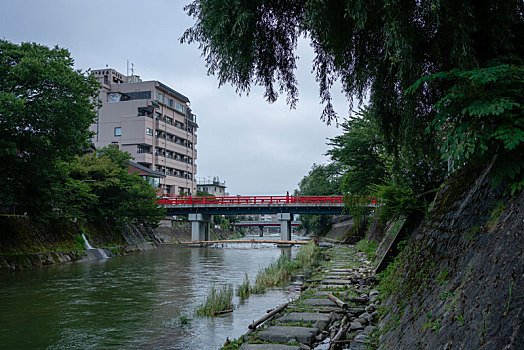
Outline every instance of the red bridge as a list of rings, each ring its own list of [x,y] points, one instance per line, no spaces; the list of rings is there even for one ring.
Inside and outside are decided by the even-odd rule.
[[[279,222],[281,220],[282,236],[283,240],[290,240],[291,230],[291,222],[294,214],[341,214],[345,207],[346,196],[293,196],[289,195],[279,196],[240,196],[218,197],[178,197],[172,194],[167,194],[158,200],[159,205],[165,206],[167,215],[188,215],[188,219],[192,222],[192,241],[203,241],[208,240],[209,223],[212,215],[264,214],[277,214]],[[375,199],[371,197],[354,197],[355,201],[369,207],[375,207]]]
[[[298,203],[321,204],[344,203],[344,196],[293,196],[289,195],[281,196],[240,196],[218,197],[178,197],[172,194],[166,194],[159,200],[159,204],[164,205],[198,205],[221,204],[243,204],[289,204]],[[374,204],[374,199],[370,198],[369,202]]]

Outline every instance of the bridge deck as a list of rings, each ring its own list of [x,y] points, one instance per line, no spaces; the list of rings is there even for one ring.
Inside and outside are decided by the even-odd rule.
[[[173,195],[164,195],[158,202],[160,205],[166,207],[168,215],[178,215],[194,213],[209,214],[273,214],[280,213],[303,214],[341,214],[345,206],[345,201],[344,196],[292,196],[288,195],[282,196],[243,196],[221,197],[177,197]],[[358,198],[358,200],[368,206],[375,206],[375,201],[373,197],[367,198]]]
[[[306,244],[312,241],[292,240],[257,240],[253,239],[249,240],[231,239],[233,240],[219,240],[199,241],[181,242],[179,243],[184,245],[201,244],[205,244],[226,243],[251,243],[274,244]]]
[[[261,226],[268,227],[279,227],[281,224],[281,222],[277,220],[270,220],[266,221],[240,221],[235,223],[234,225],[240,227],[257,227]],[[302,221],[291,221],[291,226],[295,227],[300,225]]]

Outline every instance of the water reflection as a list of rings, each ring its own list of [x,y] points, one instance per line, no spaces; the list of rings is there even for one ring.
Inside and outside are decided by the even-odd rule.
[[[78,348],[131,349],[216,349],[229,337],[237,337],[245,332],[248,324],[265,313],[267,309],[281,303],[286,297],[286,290],[272,290],[263,295],[252,296],[242,304],[235,295],[234,302],[238,306],[234,313],[211,319],[192,316],[195,307],[204,300],[210,285],[239,284],[243,282],[245,271],[253,282],[257,271],[278,258],[280,254],[291,254],[291,248],[280,249],[273,246],[260,246],[256,249],[238,245],[233,247],[217,248],[198,248],[166,247],[132,256],[118,257],[109,260],[62,265],[39,270],[0,276],[0,343],[4,349],[36,348],[65,349]],[[183,315],[193,319],[189,325],[181,325],[179,318]]]

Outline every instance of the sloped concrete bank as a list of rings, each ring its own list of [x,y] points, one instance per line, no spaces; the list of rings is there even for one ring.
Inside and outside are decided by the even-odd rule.
[[[180,221],[162,220],[159,226],[153,230],[155,236],[160,243],[169,244],[174,244],[186,241],[191,241],[191,223],[187,221]],[[211,227],[210,232],[210,240],[221,239],[226,239],[234,237],[240,237],[241,234],[232,230],[227,230],[215,227]]]
[[[60,222],[36,223],[23,216],[21,217],[0,217],[0,225],[3,229],[0,239],[0,272],[27,270],[56,264],[99,259],[104,258],[101,253],[108,257],[131,254],[156,248],[159,244],[170,244],[191,240],[191,228],[189,222],[178,222],[173,225],[170,220],[164,220],[159,227],[153,229],[141,225],[129,224],[118,227],[111,226],[104,223],[98,224],[85,224],[82,229],[72,222]],[[228,239],[238,233],[232,231],[213,228],[210,235],[214,239]],[[91,245],[101,249],[97,250],[86,250],[81,236],[82,232],[86,235]]]
[[[524,193],[520,192],[510,198],[504,197],[500,190],[492,190],[489,177],[489,168],[481,169],[465,169],[448,181],[438,194],[433,208],[408,241],[405,249],[387,271],[381,283],[385,299],[384,318],[380,324],[379,349],[521,349],[524,345],[523,314],[524,298],[522,293],[524,285]]]

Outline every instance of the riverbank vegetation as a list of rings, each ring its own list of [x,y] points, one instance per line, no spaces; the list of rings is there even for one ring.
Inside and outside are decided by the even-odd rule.
[[[387,348],[438,348],[451,341],[483,347],[499,338],[501,348],[512,341],[519,308],[515,308],[512,321],[501,322],[509,292],[499,293],[491,280],[503,281],[513,288],[514,276],[507,272],[519,267],[518,237],[513,234],[519,219],[514,211],[504,234],[497,231],[497,218],[490,224],[482,223],[487,217],[500,218],[499,209],[492,216],[488,210],[501,200],[518,202],[524,186],[524,6],[521,0],[466,1],[340,1],[233,3],[216,6],[216,0],[195,0],[185,8],[197,23],[183,34],[181,41],[198,44],[204,55],[209,72],[217,75],[220,84],[231,83],[240,92],[249,92],[253,85],[263,86],[266,100],[273,102],[283,93],[292,109],[298,102],[297,55],[298,39],[305,35],[314,51],[313,70],[319,85],[320,100],[325,106],[321,120],[342,125],[342,134],[330,140],[329,163],[314,166],[299,184],[296,194],[319,195],[374,196],[380,204],[375,217],[380,225],[400,219],[415,226],[426,216],[416,240],[401,242],[405,252],[388,269],[381,283],[392,297],[391,309],[385,311],[392,330],[401,329],[385,340]],[[331,101],[331,90],[339,81],[346,96],[350,115],[341,121]],[[303,228],[318,234],[325,234],[329,226],[329,217],[302,215]],[[445,290],[451,266],[455,269],[454,290]],[[486,278],[485,261],[498,266],[492,277]],[[368,226],[356,225],[353,233],[363,235]],[[373,246],[363,241],[359,248],[370,253]],[[507,261],[512,261],[511,269],[500,256],[501,252],[508,253]],[[379,231],[372,239],[380,242],[385,230]],[[479,290],[478,285],[494,286],[492,290]],[[454,314],[450,310],[463,311],[466,307],[469,313]],[[474,238],[482,235],[484,239],[480,245]],[[500,293],[498,304],[492,301]],[[443,301],[450,308],[444,312]],[[506,338],[499,336],[503,328]],[[427,316],[419,317],[423,309]],[[471,324],[465,326],[465,316]],[[425,303],[412,303],[416,299]]]
[[[383,221],[412,212],[423,213],[445,177],[468,165],[486,164],[496,157],[491,171],[494,185],[503,184],[508,194],[518,193],[524,186],[524,131],[523,115],[524,97],[524,37],[523,3],[516,0],[500,0],[489,2],[467,1],[412,2],[406,1],[370,3],[366,1],[346,2],[282,2],[251,6],[234,4],[214,6],[215,0],[197,0],[185,7],[196,23],[184,33],[181,42],[199,43],[211,74],[217,74],[220,84],[231,83],[241,92],[247,92],[253,84],[264,87],[267,100],[273,103],[283,92],[291,108],[298,102],[298,87],[295,75],[297,39],[305,34],[314,50],[313,70],[320,87],[320,99],[325,107],[321,118],[328,123],[335,122],[342,126],[342,134],[329,141],[331,162],[314,166],[300,183],[296,194],[311,195],[347,194],[351,195],[374,195],[384,202],[395,197],[381,208]],[[331,102],[331,90],[336,80],[341,82],[352,115],[341,121]],[[326,233],[330,218],[304,215],[301,219],[305,229],[321,234]]]
[[[285,255],[281,255],[277,261],[273,262],[268,266],[258,272],[256,279],[253,293],[259,292],[264,292],[266,287],[272,287],[280,285],[288,280],[290,276],[298,272],[302,273],[306,270],[310,270],[315,266],[319,264],[321,257],[320,248],[312,242],[301,247],[295,258],[291,260]]]
[[[215,316],[226,312],[233,311],[234,307],[232,300],[233,296],[233,289],[232,285],[225,285],[219,288],[218,288],[213,285],[209,289],[206,301],[197,307],[195,312],[197,316]]]
[[[247,273],[245,273],[244,279],[243,283],[238,286],[237,290],[237,294],[241,300],[247,299],[252,292],[252,288]]]
[[[90,73],[73,69],[73,60],[66,49],[48,47],[34,43],[15,44],[0,39],[0,161],[2,168],[0,179],[0,215],[25,218],[30,221],[41,224],[63,222],[71,227],[69,232],[73,237],[91,224],[107,226],[116,229],[123,224],[132,223],[155,226],[164,214],[156,206],[156,192],[145,180],[134,174],[128,174],[129,154],[113,148],[95,150],[91,145],[91,133],[89,128],[96,118],[97,101],[100,85]]]

